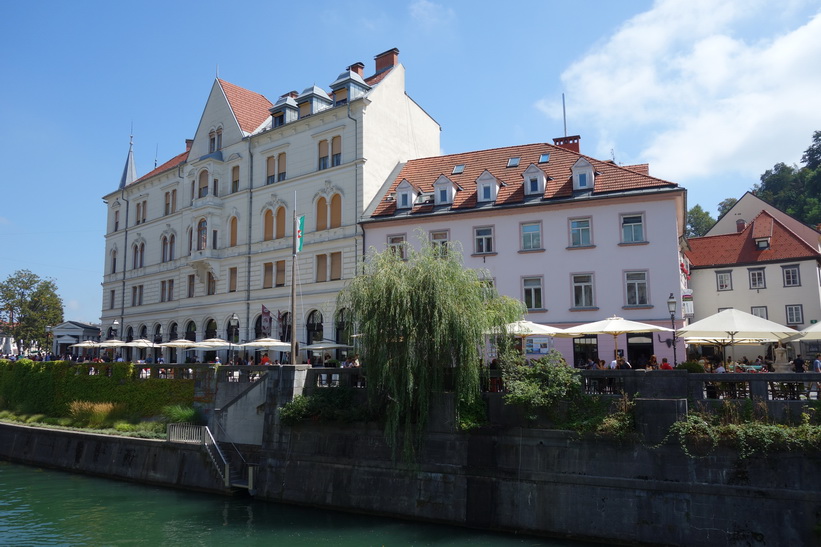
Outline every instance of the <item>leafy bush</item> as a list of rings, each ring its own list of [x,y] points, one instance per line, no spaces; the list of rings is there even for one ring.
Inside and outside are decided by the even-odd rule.
[[[508,392],[504,397],[505,403],[523,406],[528,412],[531,419],[535,419],[536,410],[540,408],[549,408],[553,406],[560,400],[578,397],[581,393],[581,377],[579,371],[568,366],[559,351],[552,350],[543,357],[532,361],[532,366],[523,366],[515,362],[503,362],[503,380]]]
[[[678,364],[675,368],[677,370],[685,370],[690,373],[704,373],[705,371],[704,367],[696,361],[687,361]]]
[[[203,418],[199,410],[191,406],[179,405],[171,405],[163,407],[162,412],[163,420],[167,423],[180,423],[203,424]]]
[[[327,422],[348,422],[367,421],[370,416],[366,406],[354,404],[353,398],[354,394],[354,388],[338,387],[334,388],[318,389],[309,397],[297,396],[290,402],[285,404],[280,410],[280,419],[282,424],[291,426],[307,420]]]

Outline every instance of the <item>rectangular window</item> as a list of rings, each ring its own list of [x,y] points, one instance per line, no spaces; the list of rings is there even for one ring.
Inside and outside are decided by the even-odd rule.
[[[207,277],[207,294],[212,295],[216,294],[216,279],[212,272],[208,272]]]
[[[342,278],[342,252],[334,252],[330,254],[330,280],[338,280]]]
[[[756,268],[754,269],[748,269],[749,275],[749,279],[750,289],[762,289],[766,288],[765,273],[763,268]]]
[[[327,254],[318,254],[316,257],[316,282],[323,282],[327,281]]]
[[[647,272],[626,272],[625,277],[627,306],[644,306],[648,305],[647,276]]]
[[[493,227],[481,227],[474,229],[475,241],[475,250],[476,254],[486,254],[493,253]]]
[[[165,192],[165,202],[164,215],[168,215],[171,214],[171,192]]]
[[[803,316],[803,305],[787,305],[786,308],[787,325],[798,325],[804,323]]]
[[[578,308],[587,308],[594,307],[593,292],[593,278],[592,274],[576,274],[572,276],[573,290],[573,307]]]
[[[286,264],[285,260],[281,260],[276,262],[276,278],[275,282],[277,287],[285,286],[285,272]]]
[[[133,307],[137,305],[137,286],[132,286],[132,295],[131,306]]]
[[[644,242],[643,218],[642,215],[621,216],[622,224],[622,243],[631,243]]]
[[[752,306],[751,309],[751,314],[757,317],[764,319],[768,319],[768,314],[766,306]]]
[[[507,167],[516,167],[518,166],[520,161],[520,157],[513,157],[509,158],[507,163]]]
[[[235,166],[232,168],[232,172],[231,193],[238,192],[239,188],[239,183],[240,177],[239,173],[240,169],[239,166]]]
[[[277,181],[282,181],[286,179],[286,153],[283,152],[278,155],[277,160]]]
[[[319,148],[318,169],[321,170],[329,168],[329,149],[327,139],[319,142]]]
[[[119,231],[120,214],[119,210],[115,211],[114,212],[114,231]]]
[[[571,237],[571,247],[578,247],[591,246],[591,233],[590,226],[591,222],[590,219],[576,219],[570,221]]]
[[[435,231],[430,233],[431,243],[435,248],[439,256],[443,256],[447,253],[448,239],[448,231]]]
[[[161,281],[160,294],[160,302],[164,302],[166,301],[167,289],[167,283],[165,280]]]
[[[732,291],[732,272],[728,270],[726,271],[717,271],[716,275],[717,291]]]
[[[135,206],[136,207],[135,224],[138,225],[140,224],[141,210],[141,203],[138,202]]]
[[[532,250],[541,249],[541,223],[526,223],[521,225],[521,250]]]
[[[800,279],[800,275],[799,266],[795,265],[788,266],[782,266],[783,281],[784,287],[795,287],[801,285]]]
[[[525,306],[529,310],[543,309],[542,296],[542,277],[533,277],[531,278],[523,278],[523,293]]]
[[[116,304],[115,297],[116,293],[115,290],[110,290],[110,304],[109,309],[114,309]]]
[[[549,162],[550,154],[548,153],[544,153],[540,155],[539,162],[537,163],[545,163]]]
[[[447,189],[443,188],[439,190],[439,200],[440,204],[447,204],[448,202],[448,194]]]
[[[588,184],[587,179],[587,173],[579,173],[578,176],[578,187],[581,188],[586,188]]]
[[[485,184],[484,186],[483,184],[481,189],[482,193],[481,200],[484,201],[490,201],[492,196],[492,190],[490,185],[489,184]]]
[[[143,302],[143,285],[137,285],[132,287],[132,306],[141,306]]]
[[[403,193],[400,193],[399,208],[406,208],[410,207],[410,196],[408,192],[402,192]]]
[[[167,281],[167,295],[166,300],[170,302],[174,300],[174,281],[175,280],[171,279]]]
[[[271,288],[273,283],[273,263],[269,262],[263,263],[263,279],[262,288]]]
[[[213,229],[212,234],[212,244],[211,248],[215,250],[218,248],[218,231]]]
[[[218,198],[219,194],[219,180],[215,178],[213,182],[213,196]]]
[[[393,236],[388,236],[387,240],[388,246],[392,252],[404,260],[406,257],[405,235],[391,235]]]
[[[529,179],[529,189],[528,193],[531,194],[535,194],[539,192],[539,182],[538,178],[534,177]]]
[[[273,156],[271,156],[266,159],[266,184],[268,185],[273,184],[276,180],[276,158]]]
[[[188,276],[187,285],[187,294],[188,298],[193,298],[195,295],[195,276],[196,275],[192,274]]]
[[[228,292],[236,292],[237,288],[237,283],[238,271],[237,267],[229,268],[229,283]]]
[[[337,136],[332,138],[332,166],[337,166],[341,165],[341,136]]]

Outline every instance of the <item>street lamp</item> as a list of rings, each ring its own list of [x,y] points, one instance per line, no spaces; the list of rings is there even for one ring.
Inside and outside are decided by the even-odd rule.
[[[236,313],[233,313],[229,321],[229,349],[230,347],[229,365],[233,365],[233,344],[235,343],[235,339],[238,333],[239,319]]]
[[[673,366],[676,367],[677,363],[676,333],[675,318],[677,303],[673,293],[671,293],[667,301],[667,305],[670,315],[673,332],[673,346],[674,362]]]

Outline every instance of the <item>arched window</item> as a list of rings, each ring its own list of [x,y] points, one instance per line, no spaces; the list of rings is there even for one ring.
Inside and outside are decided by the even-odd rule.
[[[111,254],[111,273],[116,273],[117,269],[117,251],[113,250]]]
[[[205,170],[200,173],[198,180],[198,190],[197,197],[200,198],[204,197],[208,195],[209,179],[209,175],[207,170]]]
[[[340,344],[350,344],[350,341],[352,324],[350,310],[343,308],[337,312],[335,324],[335,341]]]
[[[148,330],[146,325],[142,325],[139,332],[140,332],[139,338],[142,339],[147,339],[148,337]]]
[[[167,236],[163,236],[161,241],[162,249],[162,256],[161,260],[163,263],[168,262],[169,258],[169,244]]]
[[[255,322],[254,327],[255,339],[259,339],[264,337],[263,333],[262,322],[262,317],[258,316]]]
[[[169,332],[169,341],[178,339],[178,326],[176,322],[175,322],[170,325]]]
[[[188,255],[190,256],[192,252],[193,248],[193,231],[190,227],[188,230]]]
[[[192,341],[196,341],[196,325],[193,321],[189,321],[186,326],[185,339]]]
[[[207,230],[207,223],[204,218],[199,221],[197,228],[197,250],[207,250],[207,239],[208,235]]]
[[[237,244],[238,221],[236,217],[232,217],[230,221],[229,226],[230,246],[236,246]]]
[[[291,335],[292,331],[291,326],[291,314],[288,312],[282,314],[279,327],[280,328],[279,337],[280,340],[286,342],[290,342],[292,338]]]
[[[316,206],[316,230],[319,231],[327,229],[327,202],[324,197],[320,197],[317,201]]]
[[[205,331],[205,339],[216,338],[217,334],[217,324],[215,320],[211,319],[206,322]]]
[[[162,343],[163,339],[162,338],[162,326],[159,324],[157,324],[154,329],[153,342],[156,343]]]
[[[285,237],[286,217],[286,210],[284,206],[280,206],[277,210],[275,221],[275,237],[278,239]]]
[[[133,337],[134,332],[132,327],[128,327],[126,333],[126,337],[125,341],[128,342],[132,342],[134,339],[134,335]]]
[[[263,221],[264,228],[263,241],[269,241],[273,239],[274,225],[273,213],[270,209],[266,209],[264,215],[264,223]]]
[[[321,312],[314,310],[309,314],[306,327],[308,344],[318,343],[322,341],[324,337],[323,326],[323,318]]]
[[[173,233],[169,238],[169,244],[168,257],[169,261],[171,261],[175,259],[175,236]]]
[[[341,194],[336,194],[331,198],[330,209],[330,228],[336,228],[341,226],[342,208]]]
[[[132,269],[136,269],[138,268],[139,260],[139,246],[135,243],[132,248],[133,252],[132,263]]]
[[[145,244],[141,243],[139,247],[139,267],[143,267],[144,265],[144,260]]]

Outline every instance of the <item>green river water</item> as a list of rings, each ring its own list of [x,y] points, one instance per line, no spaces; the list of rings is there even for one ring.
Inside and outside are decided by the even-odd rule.
[[[439,546],[566,546],[580,547],[591,544],[481,532],[456,527],[358,515],[255,501],[246,497],[225,498],[221,496],[187,492],[96,478],[0,461],[0,546],[71,546],[144,545],[155,546],[190,545],[195,546],[272,545],[295,546],[331,545],[335,547],[352,546],[434,545]]]

